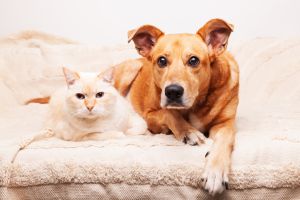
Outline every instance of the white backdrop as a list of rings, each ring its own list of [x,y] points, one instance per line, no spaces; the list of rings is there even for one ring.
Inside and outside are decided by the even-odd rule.
[[[232,35],[233,39],[260,37],[266,36],[285,37],[289,37],[300,36],[300,0],[247,0],[249,1],[235,0],[220,1],[214,0],[185,0],[181,1],[171,0],[150,0],[146,1],[138,0],[43,0],[0,0],[0,37],[23,30],[33,29],[68,37],[84,43],[109,45],[119,43],[126,43],[127,31],[138,26],[146,23],[155,25],[167,33],[190,32],[194,32],[209,19],[218,17],[223,18],[235,25],[235,33]]]

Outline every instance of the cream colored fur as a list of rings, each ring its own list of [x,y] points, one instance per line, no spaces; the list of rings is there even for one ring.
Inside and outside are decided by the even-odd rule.
[[[95,73],[78,73],[64,68],[64,73],[68,87],[65,87],[59,90],[51,97],[49,113],[45,128],[52,130],[56,136],[65,140],[70,140],[75,141],[87,139],[102,139],[123,137],[126,134],[144,134],[147,128],[146,124],[142,118],[136,113],[126,99],[121,96],[118,92],[111,84],[111,69],[99,74]],[[77,98],[75,94],[85,95],[84,99]],[[103,96],[96,97],[97,93],[103,94]]]

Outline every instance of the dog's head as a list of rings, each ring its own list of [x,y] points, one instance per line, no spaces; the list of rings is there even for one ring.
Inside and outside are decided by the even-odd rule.
[[[193,106],[198,96],[204,95],[210,83],[211,71],[211,64],[217,56],[221,54],[226,48],[229,36],[233,29],[233,26],[220,19],[214,19],[207,22],[203,27],[198,30],[196,34],[173,34],[165,35],[162,31],[155,27],[150,25],[145,25],[137,29],[128,32],[128,38],[129,42],[133,40],[138,53],[149,60],[153,66],[153,74],[156,86],[162,90],[161,95],[161,107],[172,109],[187,109]]]

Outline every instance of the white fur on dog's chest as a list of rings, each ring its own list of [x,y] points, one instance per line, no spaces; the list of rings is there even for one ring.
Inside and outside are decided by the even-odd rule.
[[[191,113],[190,115],[189,113],[189,121],[193,127],[194,127],[200,131],[203,132],[205,131],[205,127],[203,123],[201,121],[195,114]]]

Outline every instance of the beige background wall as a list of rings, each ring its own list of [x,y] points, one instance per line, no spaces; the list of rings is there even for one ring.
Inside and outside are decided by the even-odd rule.
[[[223,18],[236,25],[235,33],[232,35],[233,39],[248,38],[263,36],[272,36],[281,37],[300,36],[300,1],[296,0],[250,0],[246,1],[232,0],[223,1],[211,0],[185,0],[181,1],[171,0],[149,0],[145,1],[139,0],[31,0],[0,0],[0,37],[20,30],[29,29],[34,29],[69,37],[85,43],[96,44],[126,43],[126,38],[127,30],[146,23],[154,24],[166,32],[194,32],[205,22],[209,19],[217,17]]]

